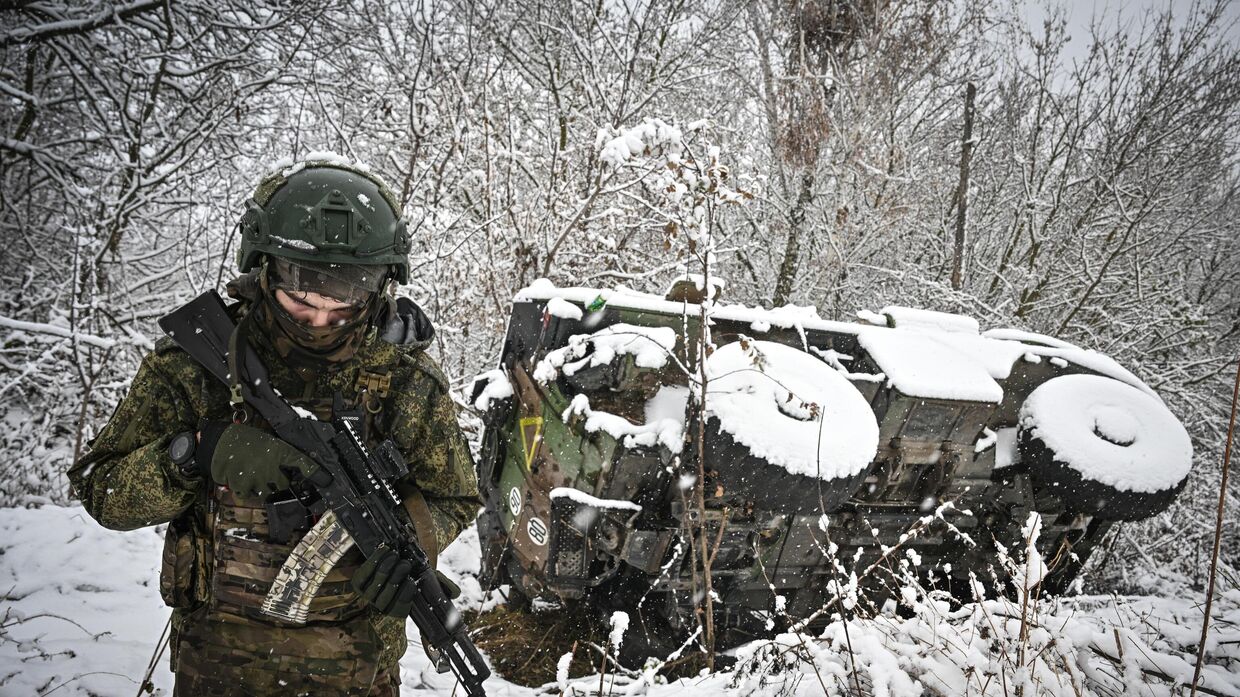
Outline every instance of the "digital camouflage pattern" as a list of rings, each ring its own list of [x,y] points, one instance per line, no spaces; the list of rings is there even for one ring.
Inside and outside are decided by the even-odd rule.
[[[268,542],[263,500],[236,497],[199,477],[184,477],[167,455],[167,444],[176,433],[197,430],[200,419],[231,420],[227,389],[166,338],[144,359],[128,393],[84,457],[69,470],[72,487],[89,513],[103,526],[121,531],[169,522],[160,583],[162,597],[173,609],[172,666],[187,687],[177,694],[315,694],[365,694],[376,671],[398,672],[397,662],[406,649],[405,622],[374,613],[352,591],[347,580],[363,558],[355,549],[346,554],[314,601],[308,626],[288,626],[257,612],[263,597],[292,546]],[[323,417],[330,416],[333,395],[339,392],[348,400],[360,399],[359,381],[385,374],[390,381],[388,397],[379,401],[371,394],[365,403],[379,410],[368,419],[368,441],[392,438],[410,465],[411,474],[396,487],[404,496],[420,489],[429,507],[435,545],[441,550],[456,537],[477,511],[477,484],[468,448],[456,420],[457,410],[448,393],[448,382],[425,350],[429,336],[393,345],[371,328],[353,359],[316,373],[291,369],[262,339],[254,342],[277,389],[294,403]],[[251,425],[267,428],[265,422],[250,420]]]
[[[380,653],[379,638],[363,613],[346,622],[317,625],[312,624],[293,632],[259,622],[240,623],[232,619],[220,619],[207,612],[201,618],[193,617],[179,638],[179,660],[175,697],[233,697],[240,694],[262,697],[270,695],[353,695],[357,696],[398,695],[400,690],[391,684],[397,668],[379,671],[374,658]]]

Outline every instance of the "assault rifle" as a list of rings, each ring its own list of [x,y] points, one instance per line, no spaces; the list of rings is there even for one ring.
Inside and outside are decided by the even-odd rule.
[[[160,327],[179,346],[217,378],[233,388],[233,403],[243,400],[271,425],[277,436],[306,454],[322,468],[309,478],[309,490],[304,481],[295,483],[309,510],[323,511],[318,523],[306,534],[282,568],[264,604],[264,611],[293,623],[304,623],[311,599],[336,561],[354,544],[368,558],[382,547],[394,550],[411,565],[418,592],[410,616],[439,663],[446,661],[470,697],[486,697],[482,684],[491,672],[470,639],[460,615],[445,592],[424,550],[417,544],[416,532],[391,484],[409,471],[396,446],[388,439],[372,452],[361,439],[361,413],[335,413],[331,423],[304,417],[271,385],[266,367],[245,341],[236,341],[231,347],[238,354],[230,361],[230,340],[236,327],[218,294],[212,289],[159,320]],[[236,384],[230,378],[230,362],[239,374]]]

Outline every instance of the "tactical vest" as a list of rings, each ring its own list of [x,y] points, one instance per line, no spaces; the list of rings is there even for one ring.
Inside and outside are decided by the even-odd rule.
[[[279,570],[305,530],[299,530],[285,543],[271,541],[267,509],[263,499],[236,496],[226,488],[210,486],[202,502],[168,526],[161,573],[161,593],[166,603],[175,608],[172,666],[180,681],[201,686],[185,694],[212,694],[210,686],[228,682],[235,691],[224,694],[369,694],[363,687],[382,671],[392,671],[405,646],[404,621],[375,615],[352,589],[350,579],[365,559],[353,548],[336,564],[311,602],[306,625],[293,625],[261,613],[261,605]],[[367,414],[365,431],[374,436],[387,397],[386,382],[363,372],[356,398]],[[428,507],[419,493],[405,503],[421,539],[434,559],[433,534],[422,535],[423,526],[430,523]],[[301,404],[321,418],[331,418],[330,399]],[[373,379],[370,390],[361,381],[369,375]]]
[[[263,614],[260,609],[277,573],[295,547],[296,539],[288,543],[274,542],[268,536],[267,512],[262,499],[237,497],[228,489],[216,488],[215,497],[217,504],[212,536],[213,560],[209,602],[212,614],[232,620],[253,620],[280,626],[296,626]],[[365,603],[351,589],[350,578],[365,559],[354,549],[346,553],[331,571],[311,602],[307,624],[344,622],[365,612]]]

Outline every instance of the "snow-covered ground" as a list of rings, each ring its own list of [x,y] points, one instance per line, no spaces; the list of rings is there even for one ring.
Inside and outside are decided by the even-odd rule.
[[[710,695],[838,695],[861,693],[885,697],[909,697],[917,695],[1187,695],[1201,619],[1200,597],[1083,597],[1052,603],[1034,603],[1027,611],[1007,601],[987,600],[956,609],[908,590],[906,619],[889,613],[877,619],[834,623],[819,637],[791,634],[741,648],[736,670],[665,685],[652,672],[609,673],[602,682],[604,694],[703,697]],[[169,614],[158,595],[157,574],[162,538],[156,527],[121,534],[101,528],[79,507],[46,506],[34,509],[0,508],[0,585],[4,610],[0,614],[0,695],[18,697],[41,695],[134,695]],[[1240,590],[1226,590],[1216,601],[1202,694],[1240,695]],[[444,553],[446,572],[462,584],[464,603],[478,607],[484,599],[474,576],[478,571],[477,538],[468,532]],[[453,678],[431,670],[418,642],[412,642],[403,662],[403,695],[453,694]],[[536,688],[519,687],[494,676],[485,686],[490,696],[595,695],[601,683],[598,674]],[[170,695],[172,682],[165,655],[153,674],[157,694]]]

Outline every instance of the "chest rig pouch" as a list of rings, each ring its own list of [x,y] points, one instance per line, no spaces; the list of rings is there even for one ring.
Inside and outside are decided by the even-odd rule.
[[[377,674],[384,644],[363,599],[353,591],[350,580],[364,560],[357,548],[350,548],[328,571],[308,606],[304,622],[286,622],[261,610],[275,579],[314,519],[308,509],[286,491],[267,499],[237,496],[225,487],[213,489],[215,507],[210,591],[205,613],[184,631],[176,666],[178,688],[184,680],[194,694],[199,681],[204,685],[223,686],[223,694],[369,695],[369,681]],[[332,415],[312,404],[305,406],[321,417]]]
[[[382,412],[390,392],[391,371],[374,372],[361,370],[355,384],[355,398],[347,405],[338,393],[332,400],[315,400],[302,404],[319,418],[330,420],[334,414],[350,411],[358,413],[362,427],[362,440],[374,447],[381,438],[371,438],[371,434],[376,432],[375,421]],[[265,510],[267,518],[267,539],[273,543],[286,544],[295,543],[312,528],[317,518],[317,513],[311,510],[291,491],[273,493],[265,502]]]
[[[180,609],[189,608],[207,600],[208,572],[205,562],[210,554],[208,543],[210,539],[210,531],[200,518],[196,510],[192,509],[170,522],[165,534],[161,558],[161,568],[159,587],[161,597],[167,606]]]
[[[290,624],[262,612],[263,604],[280,571],[303,537],[313,526],[322,510],[309,507],[292,491],[278,492],[264,499],[238,496],[226,488],[216,487],[213,495],[216,507],[213,541],[213,569],[209,602],[213,613],[275,625]],[[352,589],[351,578],[364,559],[358,550],[350,548],[332,567],[309,605],[305,624],[342,622],[365,615],[365,603]],[[354,399],[347,401],[338,392],[333,399],[304,400],[299,404],[320,419],[331,419],[334,414],[360,413],[363,441],[374,445],[375,419],[382,412],[390,385],[390,376],[383,374],[381,397],[377,390],[358,389]],[[358,378],[359,388],[365,379],[368,388],[374,374],[363,371]]]

